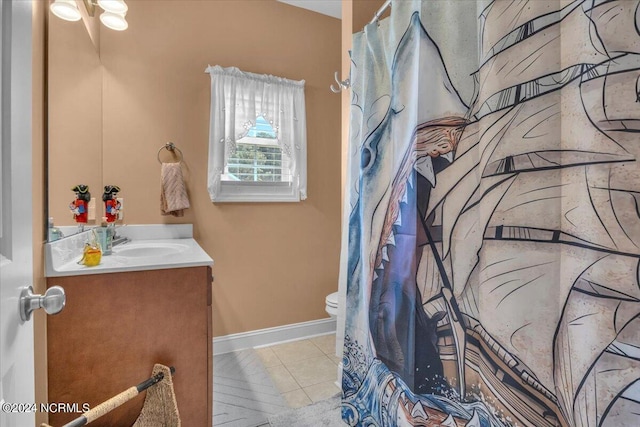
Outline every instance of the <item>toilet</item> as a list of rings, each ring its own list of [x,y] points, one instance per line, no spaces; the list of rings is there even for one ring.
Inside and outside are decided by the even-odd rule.
[[[325,308],[326,312],[330,315],[332,319],[337,319],[338,315],[338,292],[334,292],[334,293],[327,295],[325,299]],[[342,374],[343,364],[344,363],[340,362],[337,369],[337,379],[335,383],[338,388],[342,389]],[[342,356],[341,345],[337,343],[336,356],[340,357]],[[340,347],[340,350],[337,348]]]
[[[334,319],[337,318],[338,312],[338,292],[334,292],[334,293],[328,295],[325,299],[326,306],[325,307],[326,312]]]

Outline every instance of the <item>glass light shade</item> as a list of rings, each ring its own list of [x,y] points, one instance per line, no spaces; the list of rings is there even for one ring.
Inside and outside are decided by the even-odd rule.
[[[124,14],[128,11],[128,7],[123,0],[98,0],[98,5],[105,11],[114,13],[119,14]]]
[[[122,31],[128,29],[128,24],[125,18],[125,13],[121,14],[109,12],[104,11],[100,16],[100,21],[107,27],[114,30],[118,31]]]
[[[55,0],[50,6],[50,11],[56,16],[64,20],[71,21],[77,21],[81,19],[81,15],[76,3],[75,0]]]

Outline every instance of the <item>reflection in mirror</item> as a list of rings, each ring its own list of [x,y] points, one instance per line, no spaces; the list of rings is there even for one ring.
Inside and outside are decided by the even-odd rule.
[[[87,185],[93,202],[88,211],[87,226],[99,224],[103,215],[102,196],[102,66],[100,60],[97,37],[90,38],[88,28],[92,28],[93,17],[74,22],[63,21],[50,13],[48,23],[48,190],[49,197],[48,214],[56,227],[61,227],[65,236],[77,230],[70,204],[76,199],[73,188],[80,184]]]

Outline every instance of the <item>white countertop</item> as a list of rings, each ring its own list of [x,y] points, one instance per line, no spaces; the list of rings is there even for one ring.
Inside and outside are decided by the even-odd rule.
[[[130,225],[118,228],[117,233],[122,236],[129,237],[132,241],[114,247],[112,255],[103,255],[99,265],[92,267],[78,264],[85,244],[89,237],[89,231],[65,238],[45,245],[45,277],[55,277],[109,273],[193,267],[213,265],[213,260],[192,237],[192,229],[190,225],[164,225],[140,226]],[[180,248],[177,252],[165,254],[161,251],[155,254],[145,255],[144,246],[174,248]],[[131,252],[133,256],[126,254],[130,249],[139,249]]]

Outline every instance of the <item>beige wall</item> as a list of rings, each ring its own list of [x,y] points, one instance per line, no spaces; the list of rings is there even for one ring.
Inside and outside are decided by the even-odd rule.
[[[100,45],[100,30],[101,24],[99,20],[99,16],[102,11],[103,10],[96,5],[94,5],[93,10],[93,16],[90,16],[86,5],[85,7],[86,2],[82,0],[75,0],[81,15],[84,26],[90,38],[95,50],[99,53]]]
[[[129,2],[129,29],[121,33],[102,29],[100,49],[104,75],[103,108],[103,184],[120,185],[125,203],[125,223],[194,223],[195,238],[214,260],[213,327],[216,336],[324,318],[324,297],[337,289],[340,221],[340,97],[329,90],[334,71],[340,70],[341,29],[339,20],[274,1],[187,1]],[[249,72],[271,74],[296,80],[305,79],[308,139],[308,199],[300,203],[256,203],[212,204],[206,191],[207,173],[210,79],[204,72],[207,64],[238,67]],[[166,141],[172,141],[183,151],[192,206],[183,218],[161,217],[159,207],[159,164],[156,157],[157,151]]]
[[[353,5],[352,16],[352,33],[361,32],[367,24],[372,20],[375,14],[380,8],[384,4],[385,0],[352,0]],[[388,7],[381,15],[381,20],[390,15],[391,7]]]

